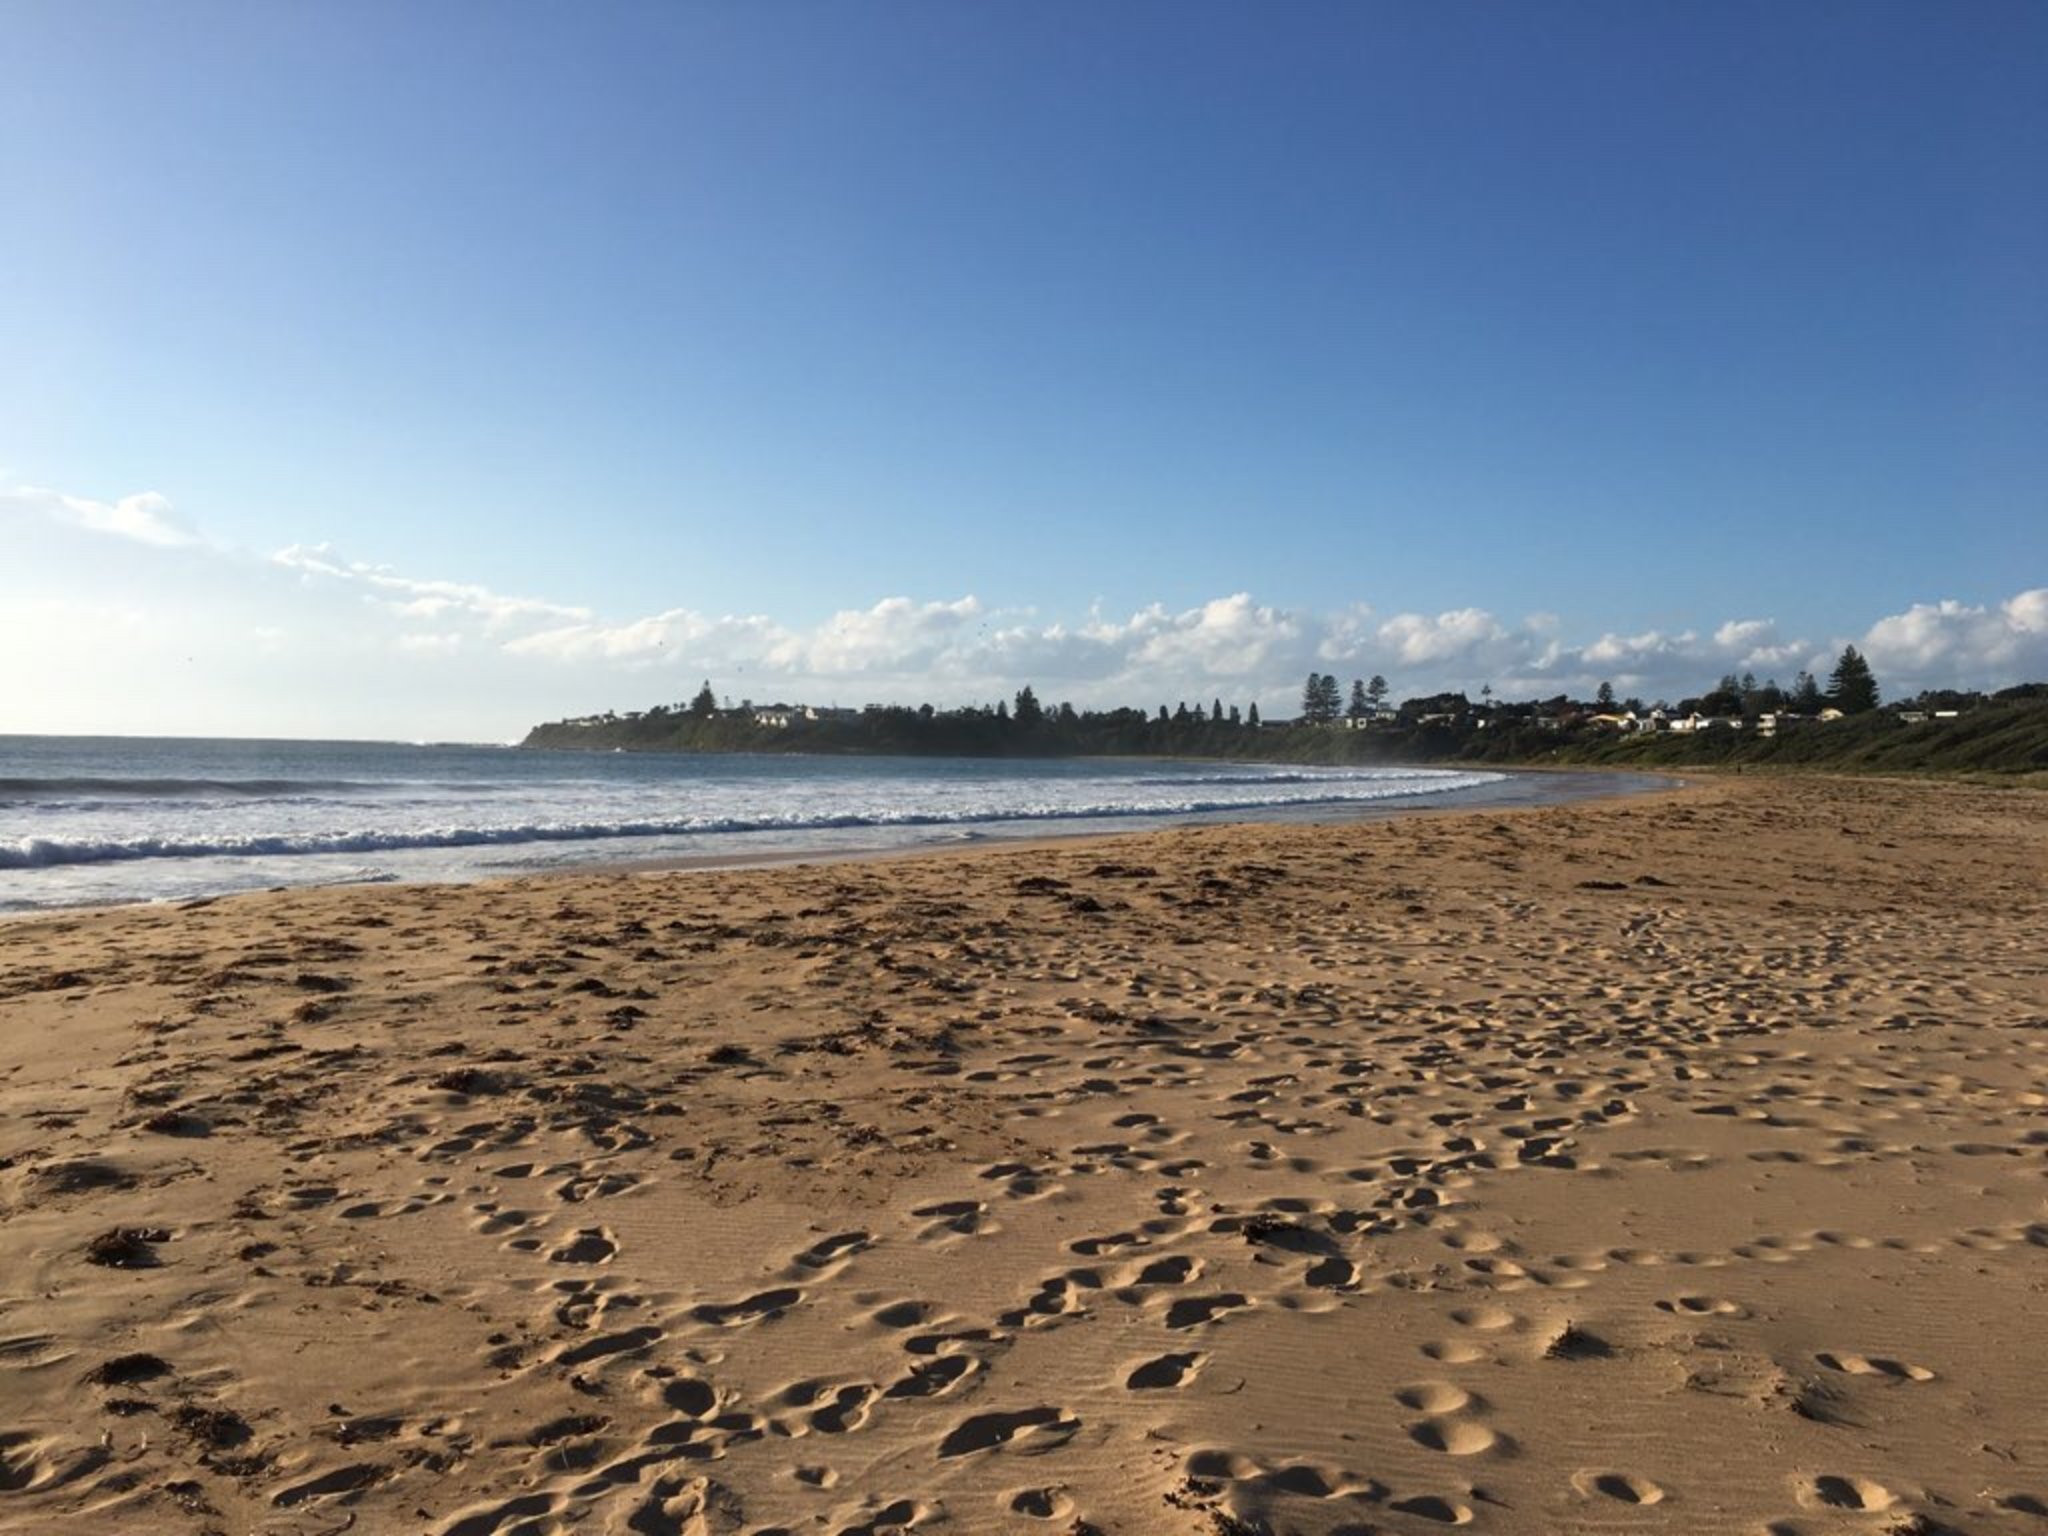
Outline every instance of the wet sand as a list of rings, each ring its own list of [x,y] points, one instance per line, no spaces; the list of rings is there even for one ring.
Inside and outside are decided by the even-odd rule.
[[[0,929],[0,1532],[340,1532],[1429,1532],[2048,1532],[2048,798],[2037,791],[1786,778],[1723,781],[1637,798],[1316,826],[1228,826],[881,862],[306,891],[19,919]]]

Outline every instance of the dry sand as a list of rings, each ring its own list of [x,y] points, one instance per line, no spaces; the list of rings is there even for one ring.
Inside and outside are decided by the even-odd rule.
[[[2028,791],[1774,779],[1601,804],[1326,828],[1245,827],[887,863],[287,894],[16,921],[0,929],[0,1525],[9,1532],[1369,1532],[2048,1532],[2048,797]]]

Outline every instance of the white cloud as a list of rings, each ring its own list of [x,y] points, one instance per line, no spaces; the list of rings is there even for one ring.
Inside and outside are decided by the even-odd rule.
[[[106,502],[36,487],[26,486],[0,490],[0,505],[27,515],[47,517],[69,525],[164,548],[201,544],[200,537],[174,515],[170,501],[159,493],[146,491]]]
[[[790,633],[762,617],[711,618],[683,609],[673,609],[641,619],[613,625],[589,622],[551,627],[503,641],[503,649],[511,654],[563,662],[607,662],[639,667],[677,659],[692,654],[718,660],[761,659],[786,639]]]
[[[1913,605],[1904,612],[1879,619],[1865,634],[1860,647],[1881,677],[1887,670],[1938,683],[1969,684],[1991,676],[2037,680],[2048,674],[2048,587],[2021,592],[1995,606],[1974,606],[1951,600]]]
[[[916,603],[905,597],[887,598],[864,610],[845,610],[835,614],[808,634],[784,633],[764,659],[772,669],[818,676],[843,676],[940,666],[946,657],[973,644],[968,627],[983,616],[982,605],[971,594],[956,601]]]
[[[1769,642],[1776,633],[1775,621],[1767,619],[1730,620],[1717,628],[1714,634],[1714,642],[1723,649],[1733,652],[1746,652]]]
[[[1469,658],[1508,635],[1491,614],[1474,607],[1450,611],[1431,617],[1414,613],[1397,615],[1381,625],[1377,634],[1385,647],[1398,662],[1412,666],[1425,666]]]
[[[310,579],[362,585],[377,602],[402,618],[433,621],[459,615],[480,618],[493,628],[502,628],[515,623],[543,619],[588,620],[590,610],[535,599],[504,595],[479,585],[441,580],[424,580],[400,576],[387,567],[344,559],[329,543],[311,545],[291,545],[272,554],[271,562]]]

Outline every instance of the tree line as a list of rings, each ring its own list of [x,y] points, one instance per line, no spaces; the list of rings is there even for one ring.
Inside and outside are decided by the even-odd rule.
[[[1621,711],[1646,712],[1641,699],[1618,700],[1607,682],[1589,702],[1566,696],[1506,703],[1482,686],[1477,704],[1462,691],[1412,696],[1393,706],[1385,676],[1352,679],[1347,693],[1334,674],[1314,672],[1305,680],[1299,716],[1285,721],[1262,720],[1257,702],[1185,701],[1142,708],[1082,709],[1067,701],[1046,703],[1028,683],[1006,700],[960,707],[872,705],[860,710],[808,711],[721,701],[708,679],[687,702],[548,723],[529,733],[527,745],[691,752],[802,752],[980,756],[1160,755],[1318,762],[1466,759],[1504,762],[1556,756],[1577,739],[1595,740]],[[1803,671],[1789,689],[1747,674],[1724,676],[1710,691],[1665,707],[1669,714],[1752,720],[1768,713],[1815,716],[1831,708],[1851,717],[1876,713],[1882,693],[1867,661],[1851,646],[1842,652],[1824,685]],[[1982,695],[1922,695],[1930,711],[1968,707]],[[2036,684],[1998,695],[2000,699],[2029,697]]]

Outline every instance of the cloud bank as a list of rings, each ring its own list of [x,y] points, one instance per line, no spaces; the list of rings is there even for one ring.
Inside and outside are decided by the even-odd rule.
[[[0,523],[11,545],[52,554],[32,594],[0,612],[0,643],[52,660],[24,690],[29,708],[0,729],[195,729],[507,737],[550,715],[683,699],[706,677],[729,697],[842,703],[991,701],[1030,681],[1043,698],[1087,706],[1223,699],[1290,713],[1308,671],[1387,676],[1397,695],[1490,686],[1503,697],[1588,694],[1604,680],[1625,696],[1677,699],[1744,670],[1787,683],[1802,667],[1823,675],[1845,641],[1864,649],[1890,697],[1932,686],[1992,686],[2048,677],[2048,586],[1982,605],[1932,598],[1846,634],[1812,634],[1760,615],[1629,633],[1580,629],[1555,615],[1502,616],[1474,606],[1429,613],[1358,603],[1332,613],[1290,608],[1235,591],[1189,607],[1059,616],[992,608],[973,597],[891,597],[817,617],[719,614],[679,605],[643,615],[604,615],[580,605],[352,559],[327,544],[296,544],[262,555],[223,549],[180,520],[166,497],[147,491],[109,502],[24,487],[0,492]]]

